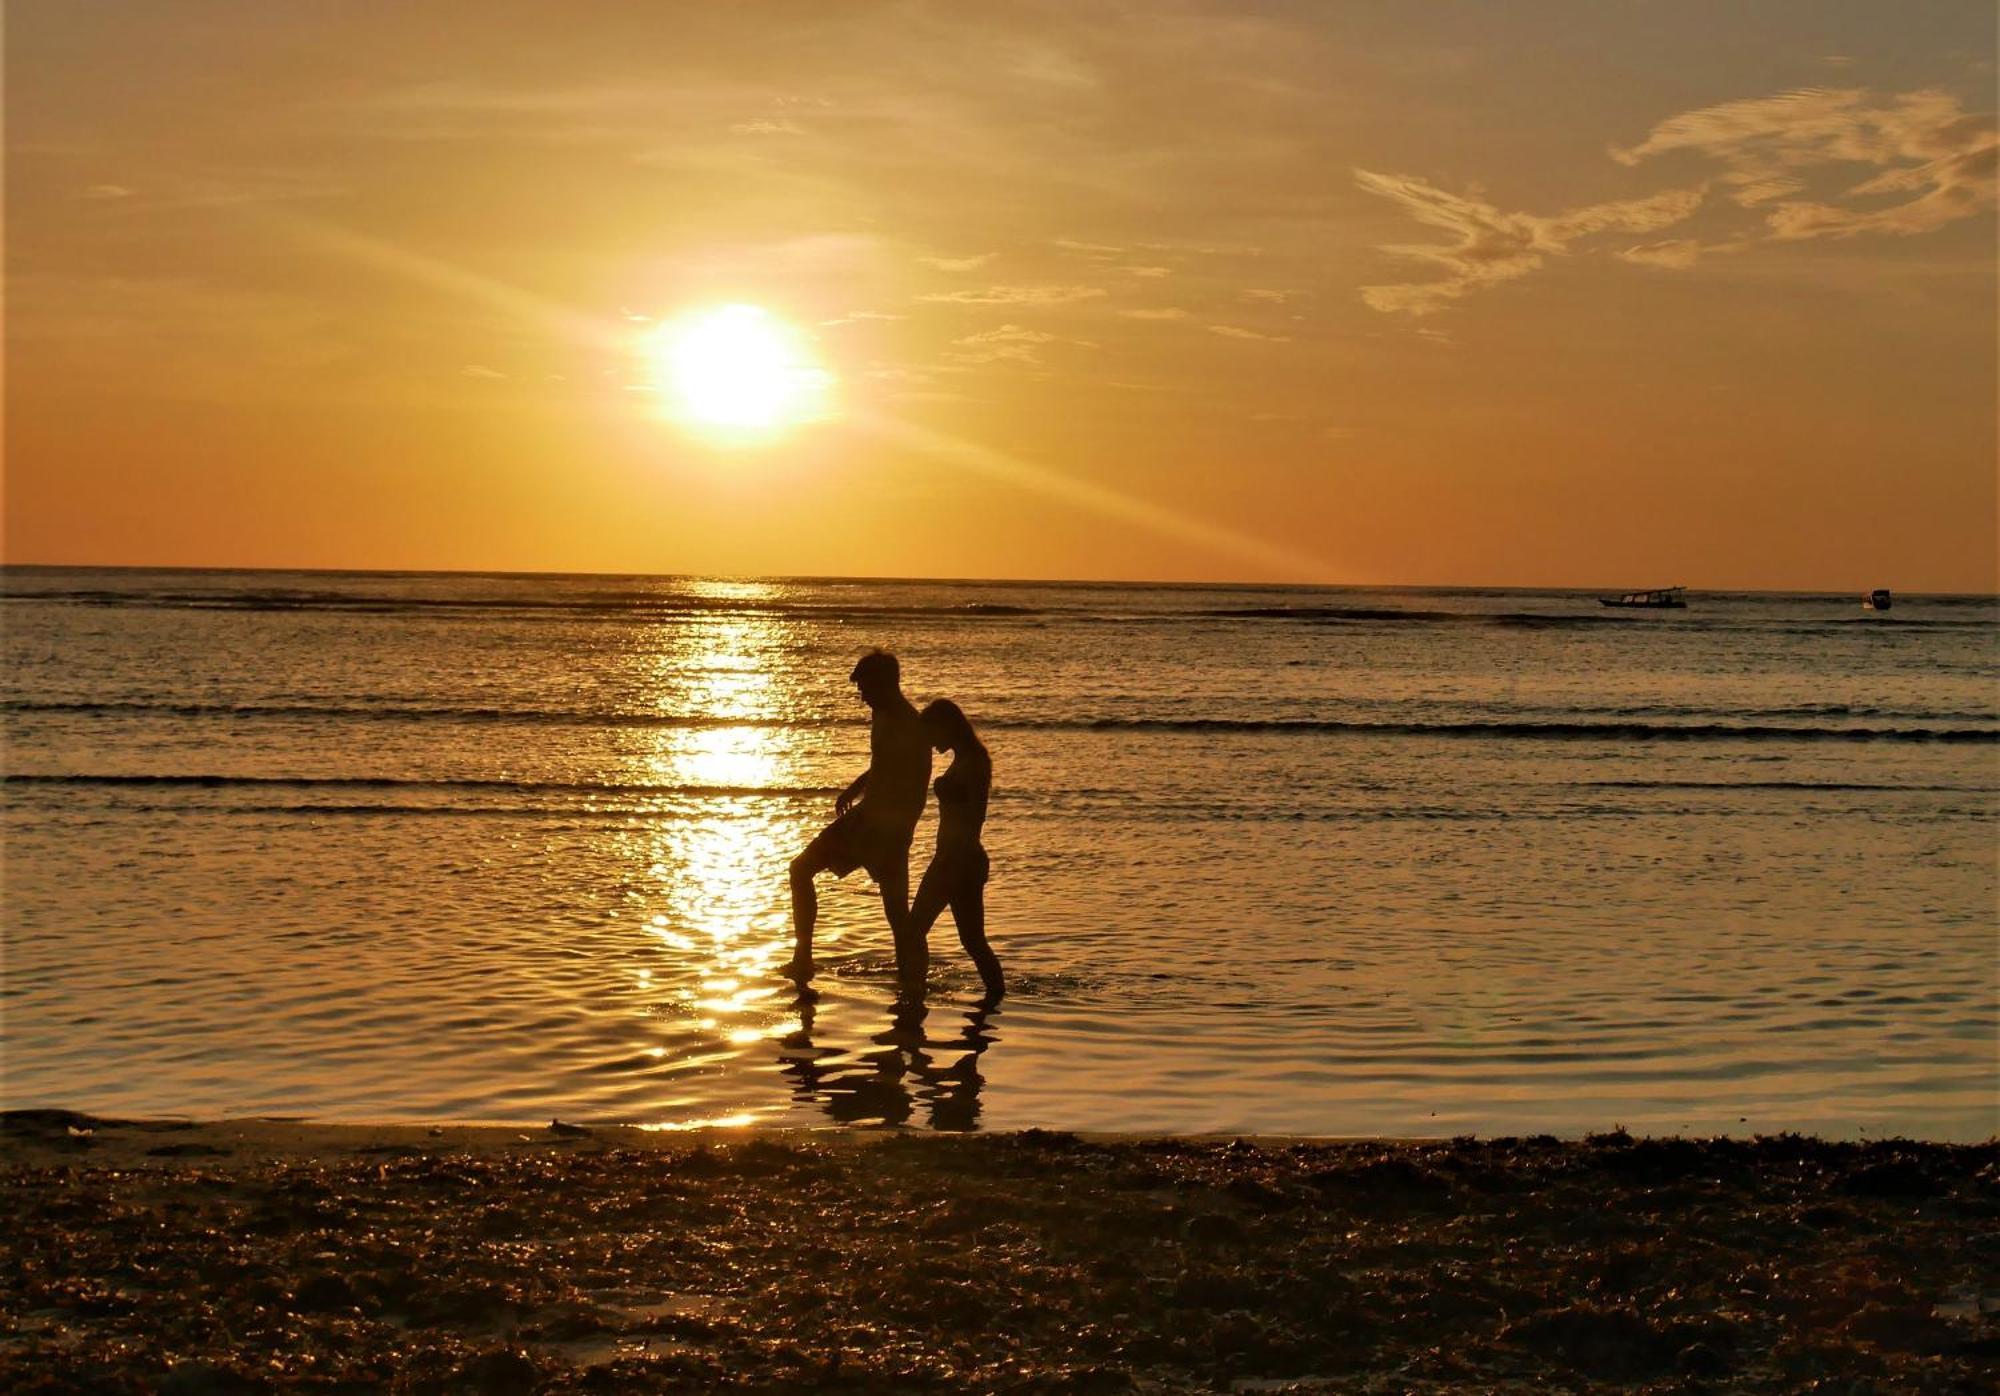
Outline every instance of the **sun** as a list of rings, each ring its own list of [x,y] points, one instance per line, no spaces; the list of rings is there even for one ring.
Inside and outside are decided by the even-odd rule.
[[[805,335],[770,312],[753,304],[729,304],[691,312],[650,331],[644,346],[656,385],[663,390],[668,417],[687,429],[716,439],[738,441],[765,440],[790,428],[829,415],[833,376],[817,363]]]

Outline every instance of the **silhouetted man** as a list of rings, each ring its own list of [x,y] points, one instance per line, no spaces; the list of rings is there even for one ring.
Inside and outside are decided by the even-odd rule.
[[[813,878],[823,870],[841,876],[863,866],[877,883],[895,943],[899,975],[906,990],[918,990],[923,957],[912,952],[908,911],[910,845],[927,797],[932,759],[931,743],[917,711],[900,690],[899,662],[889,653],[877,649],[862,657],[849,675],[871,710],[870,767],[835,800],[836,819],[789,865],[796,936],[795,957],[786,972],[802,981],[812,974],[812,940],[817,907]]]

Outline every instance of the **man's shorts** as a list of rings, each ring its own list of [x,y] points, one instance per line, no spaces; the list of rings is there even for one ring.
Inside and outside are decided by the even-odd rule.
[[[905,829],[872,816],[860,805],[840,816],[812,840],[806,851],[822,866],[843,877],[858,867],[865,868],[879,883],[884,870],[891,870],[907,878],[909,854],[914,828]]]

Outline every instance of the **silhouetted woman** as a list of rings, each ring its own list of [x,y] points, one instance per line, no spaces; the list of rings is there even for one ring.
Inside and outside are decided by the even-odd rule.
[[[962,943],[982,975],[989,1001],[1005,993],[1001,965],[986,940],[983,893],[990,867],[980,839],[991,787],[991,757],[962,710],[949,699],[931,702],[920,715],[935,750],[953,752],[952,765],[934,782],[939,814],[935,855],[922,877],[911,911],[912,938],[920,944],[946,907],[950,908]]]

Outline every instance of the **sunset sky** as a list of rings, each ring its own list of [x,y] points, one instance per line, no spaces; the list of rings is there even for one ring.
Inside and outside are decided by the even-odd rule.
[[[841,4],[309,4],[15,0],[6,11],[6,558],[9,562],[1562,585],[1992,590],[1996,583],[1995,9],[1988,1],[1884,3]],[[706,430],[676,374],[735,371],[681,328],[727,306],[777,334],[811,389],[753,433]]]

